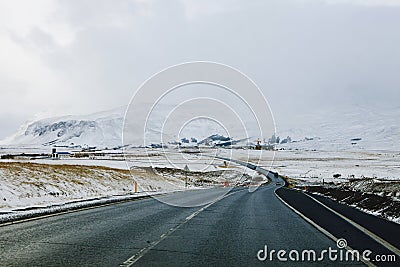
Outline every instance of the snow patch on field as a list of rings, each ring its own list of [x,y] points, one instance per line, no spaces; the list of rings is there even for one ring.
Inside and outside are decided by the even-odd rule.
[[[261,165],[268,169],[269,168],[285,176],[311,183],[322,183],[322,181],[339,183],[354,178],[378,178],[388,180],[400,180],[400,164],[399,162],[400,152],[396,151],[360,151],[356,152],[352,151],[316,151],[306,150],[292,151],[284,150],[275,152],[275,156],[272,162],[269,160],[270,156],[263,156],[261,160]],[[250,162],[258,162],[258,155],[251,153]],[[340,174],[340,177],[334,178],[333,174]],[[269,154],[274,152],[265,152]]]
[[[18,207],[25,207],[39,205],[57,204],[73,200],[79,200],[98,197],[127,194],[134,191],[133,180],[129,172],[130,171],[97,166],[56,165],[18,162],[0,162],[0,178],[2,182],[0,186],[0,210],[9,210]]]

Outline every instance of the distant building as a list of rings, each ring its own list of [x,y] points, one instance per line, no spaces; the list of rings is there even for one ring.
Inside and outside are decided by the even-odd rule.
[[[63,152],[59,151],[59,153],[56,148],[52,148],[51,158],[54,159],[59,159],[63,156],[69,156],[73,153],[69,152]]]

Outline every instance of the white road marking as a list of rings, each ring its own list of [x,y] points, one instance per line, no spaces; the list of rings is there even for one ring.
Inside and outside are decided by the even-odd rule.
[[[215,200],[204,206],[187,217],[186,217],[184,221],[174,227],[170,228],[167,232],[161,235],[159,239],[152,242],[147,246],[143,248],[128,259],[118,266],[122,267],[127,267],[131,266],[135,263],[149,251],[174,232],[183,225],[185,224],[196,216],[201,212],[203,211],[215,203],[229,196],[239,192],[243,191],[244,189],[236,191],[235,191],[220,197]]]
[[[61,211],[43,215],[33,215],[33,217],[31,217],[24,219],[18,219],[18,220],[1,223],[0,222],[0,227],[22,223],[47,218],[67,214],[78,212],[88,210],[105,207],[124,203],[131,202],[139,200],[148,199],[152,198],[153,195],[142,195],[144,196],[139,196],[127,199],[120,200],[113,202],[101,204],[95,204],[91,206],[85,206],[80,208],[68,210],[69,209]],[[165,195],[165,193],[161,193],[160,195]]]
[[[400,250],[393,245],[388,242],[370,231],[352,220],[332,209],[313,197],[307,194],[304,195],[306,195],[322,206],[340,217],[354,226],[358,229],[366,234],[385,247],[393,252],[399,256],[400,256]]]
[[[326,230],[310,219],[302,213],[294,208],[280,197],[278,195],[275,190],[274,192],[276,197],[284,204],[288,207],[305,220],[313,226],[318,230],[336,242],[339,238],[336,237]],[[361,261],[368,266],[374,267],[377,266],[373,264],[369,261],[364,260],[361,256]],[[346,250],[352,251],[353,250],[349,245],[348,247],[347,245]]]

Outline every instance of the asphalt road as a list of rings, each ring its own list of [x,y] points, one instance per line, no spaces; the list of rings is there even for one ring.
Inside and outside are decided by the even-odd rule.
[[[329,207],[350,219],[362,225],[362,226],[376,234],[383,239],[398,248],[400,248],[400,225],[396,223],[390,221],[384,220],[379,217],[363,212],[353,207],[347,205],[341,204],[335,201],[323,196],[312,194],[312,197],[316,199]]]
[[[338,249],[336,242],[327,236],[344,237],[354,249],[373,249],[375,253],[393,253],[391,251],[345,219],[341,218],[336,212],[343,214],[397,246],[399,239],[390,233],[398,233],[399,229],[396,224],[383,223],[376,217],[372,218],[346,206],[318,197],[320,203],[303,193],[283,188],[277,189],[275,182],[284,183],[277,175],[254,165],[234,161],[267,175],[273,182],[254,191],[246,188],[236,188],[228,192],[226,188],[218,188],[203,190],[191,190],[169,194],[152,198],[140,199],[29,220],[11,224],[0,225],[0,266],[266,266],[290,265],[294,266],[327,265],[364,265],[360,262],[351,262],[338,259],[332,261],[325,250],[334,249],[333,257],[338,257],[340,252],[346,253],[346,249]],[[310,251],[315,251],[318,261],[292,261],[288,255],[293,251],[298,253],[300,258],[310,256]],[[276,197],[275,193],[288,204],[317,224],[313,226]],[[281,261],[276,253],[282,249],[286,254],[280,256],[290,261]],[[389,263],[388,266],[397,266]]]
[[[383,243],[396,246],[400,238],[399,234],[400,227],[399,225],[371,215],[366,214],[352,207],[333,201],[321,196],[311,196],[331,208],[335,208],[340,214],[345,216],[345,220],[338,215],[326,208],[303,192],[286,188],[279,188],[276,193],[286,202],[304,215],[310,220],[317,223],[319,227],[325,230],[330,234],[337,238],[342,238],[346,240],[348,246],[352,249],[361,252],[369,250],[371,253],[368,257],[371,263],[378,266],[399,266],[396,263],[400,262],[400,257],[393,251],[387,248],[383,244],[372,238],[371,233],[377,235],[381,238],[384,238]],[[388,261],[380,261],[383,255],[392,255],[395,259]],[[356,222],[356,226],[348,221],[348,220]],[[360,226],[365,229],[356,228]]]
[[[253,192],[243,189],[237,189],[216,202],[205,206],[185,208],[167,205],[155,199],[150,198],[48,217],[0,227],[0,266],[177,266],[221,266],[288,265],[280,261],[274,255],[273,261],[259,261],[256,253],[267,245],[269,250],[295,250],[312,249],[318,252],[329,247],[336,248],[336,243],[317,230],[277,199],[274,194],[275,185],[271,184]],[[219,194],[218,189],[176,193],[165,196],[166,202],[178,198],[181,203],[198,203],[200,198],[215,200]],[[310,262],[288,262],[294,265],[310,265]],[[334,265],[336,263],[325,260],[324,264]]]

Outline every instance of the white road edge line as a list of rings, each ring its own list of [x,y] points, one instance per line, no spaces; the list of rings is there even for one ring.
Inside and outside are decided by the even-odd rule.
[[[2,222],[0,223],[0,227],[6,226],[13,225],[26,222],[38,220],[56,216],[68,214],[78,212],[94,209],[99,208],[126,203],[136,201],[147,199],[153,199],[154,197],[155,196],[172,194],[180,191],[173,191],[171,192],[159,193],[143,195],[131,198],[123,199],[117,201],[113,201],[109,203],[99,204],[95,204],[91,206],[86,206],[75,209],[62,210],[62,211],[51,213],[49,214],[39,215],[23,219],[19,219],[14,221]]]
[[[136,201],[146,199],[150,199],[154,197],[152,196],[159,195],[169,194],[167,193],[160,193],[162,194],[146,195],[140,196],[128,199],[125,199],[118,201],[102,204],[90,206],[83,207],[75,209],[61,211],[43,215],[39,215],[24,219],[17,220],[15,221],[11,221],[0,223],[0,227],[6,226],[13,225],[26,222],[38,220],[51,217],[73,213],[99,208],[115,205],[120,204]],[[175,192],[170,192],[173,193]]]
[[[275,196],[284,204],[288,207],[305,220],[313,226],[318,230],[336,242],[339,238],[336,237],[326,230],[310,219],[302,213],[301,212],[297,210],[281,198],[276,192],[277,189],[275,189],[274,192]],[[377,266],[373,264],[369,261],[364,260],[361,256],[361,261],[368,266],[375,267]],[[350,251],[354,250],[349,246],[347,246],[346,249]]]
[[[313,200],[318,203],[325,208],[337,215],[351,224],[361,231],[363,232],[385,247],[393,252],[399,256],[400,256],[400,250],[396,247],[367,229],[352,220],[332,209],[313,197],[307,194],[304,195],[306,195]]]
[[[174,227],[170,228],[166,233],[162,234],[158,240],[154,241],[148,245],[149,246],[143,248],[132,256],[126,260],[126,261],[119,265],[121,267],[130,267],[146,254],[149,251],[174,232],[183,225],[185,224],[196,216],[201,212],[217,202],[227,197],[237,193],[243,191],[244,189],[236,191],[235,191],[218,198],[212,202],[211,202],[205,206],[204,206],[187,217],[186,217],[184,221]]]

